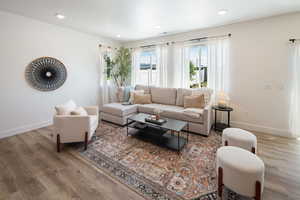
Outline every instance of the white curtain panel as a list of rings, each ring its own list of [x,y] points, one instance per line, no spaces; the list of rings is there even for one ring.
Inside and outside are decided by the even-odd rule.
[[[156,48],[157,61],[157,65],[158,77],[159,77],[156,84],[154,85],[157,85],[161,87],[168,87],[168,71],[169,73],[168,66],[168,46],[164,44],[162,45],[158,45]]]
[[[105,104],[116,101],[116,97],[115,93],[116,89],[112,80],[107,80],[106,71],[106,63],[104,59],[104,56],[107,55],[111,55],[112,58],[114,54],[114,50],[112,50],[112,49],[102,45],[102,46],[99,47],[99,55],[100,75],[100,97],[99,102],[100,108]]]
[[[300,137],[300,78],[300,43],[296,42],[291,44],[290,51],[290,64],[289,62],[290,82],[290,111],[289,124],[290,132],[292,133],[293,137]]]
[[[131,78],[131,85],[134,86],[138,83],[139,83],[139,76],[138,76],[140,69],[140,62],[141,48],[136,48],[132,50],[132,61]]]
[[[229,39],[227,38],[222,38],[218,39],[215,39],[208,41],[207,45],[208,49],[208,87],[214,90],[214,99],[216,102],[216,94],[221,91],[222,91],[228,94],[229,90]]]
[[[189,88],[189,47],[185,46],[184,43],[177,43],[172,46],[172,52],[173,56],[169,59],[173,59],[173,69],[171,73],[170,71],[170,75],[172,75],[172,78],[170,78],[170,86],[176,88]]]

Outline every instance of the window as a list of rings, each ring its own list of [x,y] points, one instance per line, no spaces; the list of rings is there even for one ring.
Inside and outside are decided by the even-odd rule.
[[[196,45],[198,46],[194,46],[190,47],[189,52],[189,78],[190,78],[189,82],[190,88],[208,87],[207,86],[207,46],[205,45]]]
[[[139,71],[137,75],[137,82],[138,84],[149,85],[157,85],[159,76],[157,68],[157,60],[156,51],[154,50],[146,50],[142,52],[140,56],[140,66]]]

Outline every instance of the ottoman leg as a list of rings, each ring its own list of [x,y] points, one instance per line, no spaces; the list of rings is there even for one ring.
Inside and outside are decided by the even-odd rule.
[[[221,199],[222,199],[223,187],[223,170],[220,166],[218,169],[218,194]]]
[[[225,142],[225,146],[228,146],[228,141],[226,140]]]
[[[88,132],[85,132],[85,139],[84,146],[84,150],[87,150],[88,142]]]
[[[255,194],[256,192],[255,196],[255,200],[261,200],[261,183],[258,181],[256,181],[255,188]]]
[[[57,151],[59,154],[60,150],[60,136],[61,135],[57,134]]]
[[[252,147],[251,152],[254,154],[256,154],[256,151],[255,147]]]

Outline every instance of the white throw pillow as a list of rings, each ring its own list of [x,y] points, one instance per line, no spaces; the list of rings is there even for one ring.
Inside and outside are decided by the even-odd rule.
[[[74,101],[73,100],[69,100],[68,102],[62,105],[55,106],[56,114],[59,115],[70,115],[71,113],[71,111],[75,110],[77,106],[76,105]]]
[[[134,96],[135,94],[142,95],[144,94],[144,90],[132,90],[134,91],[130,91],[130,94],[129,103],[133,104],[134,102]]]
[[[71,111],[71,115],[77,115],[84,116],[88,116],[88,114],[86,110],[82,107],[77,107],[75,110]]]

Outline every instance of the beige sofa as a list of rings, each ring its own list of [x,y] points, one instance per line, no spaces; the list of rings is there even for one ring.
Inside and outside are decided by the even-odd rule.
[[[161,116],[164,117],[181,120],[185,121],[189,123],[189,131],[208,136],[212,125],[212,117],[211,100],[212,90],[207,88],[192,89],[174,88],[169,88],[151,87],[140,85],[138,85],[134,88],[137,90],[144,90],[145,93],[151,94],[152,104],[147,104],[123,105],[119,102],[114,103],[106,104],[101,108],[100,117],[103,120],[115,123],[121,125],[125,125],[127,118],[137,113],[144,113],[153,114],[154,109],[158,108],[162,111]],[[183,106],[184,96],[189,95],[197,93],[204,94],[205,100],[206,105],[204,109],[201,109],[199,114],[197,117],[193,115],[187,114]]]

